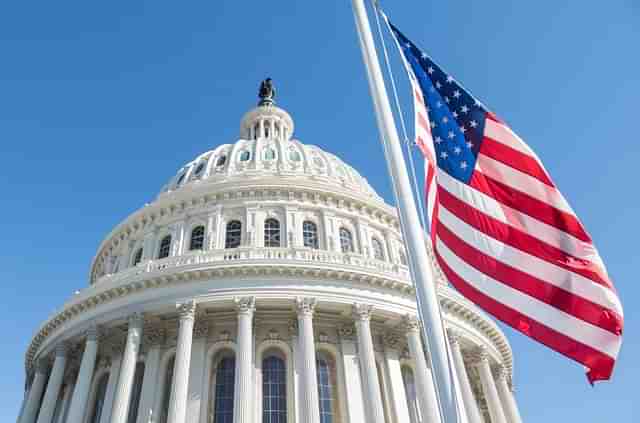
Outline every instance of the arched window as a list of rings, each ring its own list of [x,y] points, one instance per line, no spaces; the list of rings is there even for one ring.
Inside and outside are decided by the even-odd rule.
[[[135,369],[133,387],[131,392],[130,403],[128,414],[127,423],[136,423],[140,401],[141,395],[143,378],[145,367],[144,362],[138,362]]]
[[[205,162],[201,162],[196,168],[194,172],[194,176],[196,177],[200,176],[205,167]]]
[[[200,225],[194,228],[191,233],[190,245],[189,250],[202,250],[204,244],[205,230],[204,226]]]
[[[241,242],[241,229],[242,225],[240,221],[234,220],[227,223],[226,229],[225,248],[236,248],[240,246]]]
[[[418,416],[418,409],[416,392],[415,381],[412,369],[408,367],[404,366],[402,369],[402,374],[406,395],[407,404],[409,411],[410,419],[410,423],[419,423]]]
[[[100,379],[97,386],[95,400],[91,420],[88,422],[93,423],[99,423],[101,419],[104,406],[104,403],[109,374],[105,373]]]
[[[167,423],[169,406],[171,394],[171,390],[173,382],[174,369],[175,361],[175,356],[173,356],[168,362],[166,367],[163,390],[161,407],[160,422],[163,423]]]
[[[345,228],[341,227],[339,230],[340,241],[341,247],[341,251],[344,253],[349,253],[354,252],[354,248],[353,239],[351,232]]]
[[[264,247],[280,247],[281,245],[280,226],[280,222],[274,218],[270,218],[265,220],[264,227]]]
[[[310,221],[303,221],[303,241],[305,247],[309,247],[315,249],[319,249],[319,242],[317,226],[314,222]]]
[[[156,258],[160,259],[168,257],[170,253],[170,250],[172,238],[171,235],[166,235],[161,241],[160,246],[158,252],[158,257]]]
[[[401,248],[398,252],[400,264],[407,266],[408,264],[407,257],[405,251],[402,249]]]
[[[223,155],[219,157],[216,162],[216,166],[219,167],[224,166],[224,165],[226,162],[226,157],[227,156]]]
[[[270,356],[262,360],[262,371],[263,379],[262,383],[263,393],[263,423],[287,423],[286,384],[286,369],[284,360],[275,356]]]
[[[297,150],[293,149],[289,151],[289,157],[291,161],[297,162],[301,161],[301,154]]]
[[[137,249],[133,257],[132,266],[135,266],[141,262],[143,254],[143,248],[141,247]]]
[[[374,258],[378,260],[384,260],[385,258],[384,254],[384,250],[381,242],[376,238],[372,238],[372,246]]]
[[[249,160],[250,158],[250,152],[247,150],[245,150],[241,152],[239,157],[239,161],[244,162]]]
[[[216,369],[215,377],[214,418],[213,423],[233,423],[234,390],[235,372],[235,357],[226,357],[220,361]]]
[[[320,417],[320,423],[334,423],[338,418],[337,398],[336,379],[335,366],[332,360],[327,359],[322,352],[317,353],[318,358],[316,362]]]

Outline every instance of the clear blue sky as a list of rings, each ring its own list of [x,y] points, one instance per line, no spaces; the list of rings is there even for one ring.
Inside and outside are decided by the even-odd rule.
[[[297,138],[332,151],[361,171],[383,196],[392,199],[379,144],[349,1],[214,1],[185,2],[149,1],[38,1],[4,2],[0,6],[0,144],[1,174],[0,308],[3,340],[0,352],[0,421],[14,422],[22,397],[23,355],[30,336],[39,323],[75,290],[86,285],[90,260],[103,236],[124,217],[150,200],[182,164],[218,144],[236,140],[240,116],[255,104],[258,82],[268,75],[276,80],[279,103],[294,115]],[[640,356],[637,271],[640,256],[636,245],[640,198],[636,176],[640,153],[638,145],[640,6],[632,0],[554,2],[404,1],[382,3],[397,25],[511,125],[536,150],[594,238],[622,297],[626,315],[625,339],[612,382],[589,387],[581,367],[507,329],[515,355],[517,396],[525,422],[640,422],[637,391]],[[404,93],[407,81],[399,80]]]

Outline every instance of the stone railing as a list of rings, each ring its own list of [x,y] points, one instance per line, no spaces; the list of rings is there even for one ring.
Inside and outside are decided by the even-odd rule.
[[[156,260],[150,260],[140,263],[136,266],[111,274],[103,275],[92,286],[97,286],[108,281],[114,283],[144,273],[155,272],[195,265],[218,264],[225,262],[251,262],[270,261],[279,264],[283,262],[289,262],[297,264],[306,263],[315,263],[336,264],[363,268],[389,274],[397,278],[409,281],[410,277],[408,267],[401,265],[369,258],[356,254],[347,254],[307,248],[272,248],[243,247],[233,249],[190,252],[182,255]]]

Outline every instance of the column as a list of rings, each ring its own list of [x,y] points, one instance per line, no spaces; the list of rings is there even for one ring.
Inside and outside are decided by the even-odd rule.
[[[301,370],[301,411],[302,421],[308,423],[320,423],[319,401],[318,392],[315,347],[312,318],[317,301],[313,298],[297,298],[296,302],[299,334],[299,341],[301,361],[300,372]]]
[[[360,253],[367,258],[370,258],[370,248],[369,243],[370,241],[367,233],[366,226],[361,218],[356,218],[356,228],[358,240],[359,241]]]
[[[488,407],[492,423],[507,423],[507,421],[500,400],[490,366],[488,354],[485,348],[481,348],[478,353],[477,364],[483,391]]]
[[[142,332],[143,317],[141,313],[135,313],[128,318],[128,332],[120,369],[120,373],[115,393],[110,422],[113,423],[125,423],[128,416],[131,394],[138,355],[140,347]]]
[[[204,378],[206,377],[205,372],[206,350],[209,327],[205,316],[196,316],[193,333],[194,338],[191,356],[187,406],[186,417],[186,422],[200,422],[200,413],[202,406],[202,402],[207,402],[203,395],[203,386]]]
[[[294,422],[302,422],[302,414],[300,404],[302,403],[301,380],[300,374],[302,373],[301,366],[302,366],[300,354],[300,343],[298,335],[299,332],[297,320],[292,320],[289,322],[288,329],[291,340],[292,355],[293,377],[294,403]]]
[[[186,224],[185,220],[182,220],[175,223],[173,227],[171,254],[169,255],[174,256],[181,255],[184,251]]]
[[[483,423],[478,407],[476,399],[475,399],[463,358],[459,341],[459,335],[452,329],[448,329],[447,332],[452,353],[452,357],[457,373],[460,387],[462,395],[462,399],[469,419],[469,423]]]
[[[98,348],[98,329],[94,326],[87,331],[85,345],[80,367],[71,402],[71,404],[67,420],[69,422],[82,422],[84,417],[87,404],[88,395],[95,366]]]
[[[496,367],[496,382],[498,393],[502,403],[507,420],[511,423],[522,423],[522,420],[513,394],[513,390],[509,386],[507,379],[508,376],[506,368],[501,364]]]
[[[142,261],[150,260],[154,258],[154,254],[156,239],[156,230],[152,230],[144,235],[143,246],[143,257]]]
[[[235,298],[235,303],[238,317],[237,344],[235,375],[234,410],[234,423],[252,423],[253,411],[253,376],[252,372],[253,346],[253,330],[252,326],[253,316],[255,309],[255,299],[252,297]]]
[[[59,397],[66,365],[67,346],[62,342],[56,349],[54,362],[47,386],[38,418],[37,423],[52,423],[54,413]]]
[[[73,391],[74,386],[73,381],[75,378],[73,372],[68,372],[64,377],[63,386],[64,384],[64,393],[61,400],[60,409],[53,423],[65,423],[69,408]]]
[[[100,419],[100,423],[110,423],[116,389],[118,383],[124,349],[120,339],[116,339],[110,347],[110,359],[109,374],[107,382],[107,386],[104,398],[102,413]]]
[[[20,423],[35,423],[40,406],[40,402],[45,387],[45,383],[47,379],[48,368],[48,364],[44,359],[37,362],[35,375],[28,396],[26,405],[21,418]]]
[[[214,210],[208,215],[207,222],[207,250],[214,250],[220,248],[218,244],[219,233],[220,233],[219,227],[221,219],[221,206],[216,206]]]
[[[423,419],[427,422],[440,422],[440,416],[435,389],[432,373],[430,368],[427,363],[420,334],[420,324],[414,316],[408,315],[404,319],[404,323],[407,334],[408,345],[411,356],[414,360],[416,368],[415,377],[415,381],[417,398]]]
[[[337,230],[335,226],[335,214],[322,210],[323,225],[324,243],[326,249],[331,252],[337,252],[341,251],[340,246],[339,238],[337,235]]]
[[[384,359],[386,364],[387,380],[389,381],[391,400],[391,413],[394,417],[396,423],[410,422],[409,410],[407,405],[406,394],[400,362],[400,338],[394,334],[386,334],[383,339],[385,348],[384,353]]]
[[[194,320],[196,305],[195,301],[190,301],[185,303],[177,305],[179,312],[179,327],[175,359],[173,381],[168,412],[167,423],[185,423],[186,409],[191,352],[193,333]]]
[[[157,390],[161,348],[165,338],[163,329],[150,324],[146,324],[143,330],[143,344],[147,350],[145,362],[145,366],[137,423],[152,423],[154,402]]]
[[[347,415],[345,421],[351,423],[358,423],[366,421],[361,374],[359,363],[359,358],[354,337],[354,329],[352,323],[339,327],[341,356],[342,361],[343,379],[345,382],[345,393],[346,411]]]
[[[370,320],[373,309],[371,305],[361,304],[354,304],[353,311],[357,335],[358,347],[360,358],[360,366],[362,373],[363,390],[368,418],[366,422],[373,423],[385,423],[380,386],[378,378],[370,324]]]

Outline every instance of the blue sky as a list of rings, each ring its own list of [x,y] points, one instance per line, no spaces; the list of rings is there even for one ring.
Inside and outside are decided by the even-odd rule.
[[[0,8],[0,144],[2,209],[0,213],[0,314],[3,324],[3,347],[0,352],[0,421],[14,421],[22,398],[24,350],[36,326],[77,289],[86,286],[89,263],[101,239],[124,217],[150,200],[182,164],[218,144],[235,141],[241,115],[255,104],[259,80],[271,75],[278,87],[278,101],[296,120],[296,136],[306,143],[319,145],[354,165],[389,202],[392,198],[383,161],[349,1],[308,1],[246,2],[221,0],[204,2],[124,1],[3,2]],[[635,244],[640,201],[635,177],[639,160],[638,123],[640,6],[631,0],[602,2],[432,1],[381,2],[392,19],[403,31],[515,129],[534,148],[591,233],[619,290],[626,312],[625,339],[612,382],[589,387],[581,367],[505,328],[515,354],[517,396],[525,422],[639,422],[637,399],[639,339],[637,268],[640,256]],[[410,113],[406,82],[393,52],[405,110]]]

